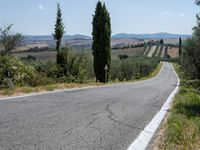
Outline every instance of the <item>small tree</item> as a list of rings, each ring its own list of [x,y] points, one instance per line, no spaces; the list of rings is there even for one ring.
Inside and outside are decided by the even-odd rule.
[[[20,45],[20,44],[22,40],[23,39],[21,34],[18,33],[14,34],[12,33],[11,29],[13,25],[8,25],[10,26],[5,27],[2,29],[0,29],[0,47],[2,48],[2,52],[0,53],[5,54],[10,54],[13,49],[17,47],[16,46]]]
[[[58,60],[59,58],[60,53],[59,55],[59,49],[61,44],[62,38],[65,33],[64,29],[65,27],[63,22],[62,21],[62,13],[60,8],[60,4],[58,2],[57,5],[57,15],[55,27],[55,34],[54,32],[53,36],[56,41],[57,58],[57,65],[60,61]]]
[[[99,0],[96,6],[95,14],[93,17],[93,33],[92,31],[93,38],[93,42],[92,47],[94,58],[94,71],[96,76],[96,80],[102,82],[108,82],[109,73],[111,61],[111,44],[110,46],[111,38],[111,28],[110,17],[105,5],[105,2],[103,5]]]

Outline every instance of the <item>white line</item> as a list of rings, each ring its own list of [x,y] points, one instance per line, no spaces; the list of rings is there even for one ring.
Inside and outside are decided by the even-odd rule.
[[[177,86],[176,87],[172,93],[170,95],[164,104],[161,109],[154,117],[151,121],[140,134],[133,142],[129,147],[127,150],[145,150],[147,147],[150,141],[157,129],[161,123],[168,110],[170,109],[170,105],[172,102],[174,97],[178,91],[180,83],[180,80],[173,66],[172,67],[175,73],[178,80]]]
[[[12,99],[21,98],[32,96],[42,95],[47,94],[55,93],[64,92],[76,91],[78,90],[91,89],[95,88],[108,87],[123,85],[128,85],[133,84],[140,83],[152,80],[161,74],[161,73],[163,69],[164,64],[163,62],[162,68],[160,70],[159,74],[154,77],[150,79],[139,81],[127,83],[117,83],[110,85],[93,86],[90,86],[78,88],[67,89],[59,90],[52,91],[39,93],[35,93],[27,94],[19,96],[14,96],[2,98],[0,98],[0,101]]]

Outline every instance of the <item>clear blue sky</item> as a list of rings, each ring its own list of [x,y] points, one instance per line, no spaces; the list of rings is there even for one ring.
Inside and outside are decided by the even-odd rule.
[[[101,0],[105,2],[110,13],[112,25],[112,34],[121,33],[149,33],[164,32],[186,34],[192,34],[192,28],[196,23],[195,14],[200,11],[199,7],[194,4],[194,0]],[[21,33],[25,35],[50,35],[53,31],[56,15],[56,3],[60,2],[63,15],[63,20],[65,24],[66,28],[67,34],[80,34],[91,35],[92,27],[91,23],[92,21],[92,14],[94,13],[95,7],[97,0],[0,0],[0,26],[7,25],[13,23],[14,25],[14,30]]]

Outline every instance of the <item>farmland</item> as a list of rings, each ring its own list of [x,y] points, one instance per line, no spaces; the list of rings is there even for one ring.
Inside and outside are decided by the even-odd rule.
[[[156,46],[148,46],[144,48],[143,55],[145,55],[149,57],[158,57],[163,58],[167,56],[171,58],[177,58],[179,54],[179,49],[176,47],[164,45],[158,45]]]
[[[56,51],[44,51],[42,52],[29,52],[17,53],[13,53],[13,55],[19,57],[17,58],[27,57],[29,55],[34,56],[38,61],[42,61],[55,60],[56,58]],[[114,59],[118,58],[119,55],[125,55],[123,54],[130,56],[141,55],[143,52],[143,47],[138,47],[140,48],[134,48],[120,49],[112,50],[112,58]],[[92,52],[91,50],[87,50],[81,51],[75,50],[72,52],[77,53],[82,53],[90,57],[92,57]]]
[[[161,45],[156,45],[158,46],[148,46],[144,48],[144,47],[133,48],[119,49],[113,49],[112,52],[112,57],[113,59],[117,59],[119,55],[128,55],[130,58],[130,56],[141,55],[145,55],[149,57],[159,57],[164,58],[167,53],[171,58],[175,58],[178,57],[178,51],[179,51],[177,47],[173,47]],[[13,55],[19,58],[26,57],[30,55],[35,57],[37,59],[35,60],[42,61],[55,60],[56,58],[56,51],[44,51],[40,52],[29,52],[13,53]],[[84,51],[76,50],[71,50],[72,52],[77,53],[82,53],[90,57],[90,58],[94,57],[92,55],[92,51],[90,50],[82,50]]]

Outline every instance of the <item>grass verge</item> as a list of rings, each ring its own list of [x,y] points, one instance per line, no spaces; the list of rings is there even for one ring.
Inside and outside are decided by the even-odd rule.
[[[197,80],[193,80],[189,79],[181,69],[179,65],[174,65],[174,67],[180,78],[181,82],[180,90],[179,92],[175,97],[172,108],[168,114],[168,116],[164,122],[162,129],[161,128],[162,133],[158,133],[158,137],[156,138],[155,145],[153,149],[170,150],[199,150],[200,148],[200,100],[199,81]]]
[[[95,83],[95,81],[91,80],[93,81],[87,81],[89,82],[85,84],[73,83],[68,83],[56,84],[52,84],[44,86],[32,87],[17,87],[14,91],[9,89],[6,89],[0,90],[0,99],[1,97],[10,96],[15,96],[22,95],[30,93],[43,92],[47,91],[62,90],[67,89],[78,88],[90,86],[99,86],[104,85],[106,84],[99,83]],[[108,85],[113,84],[120,83],[133,82],[145,80],[155,77],[160,71],[162,67],[163,63],[160,63],[156,69],[151,73],[147,76],[140,79],[128,81],[111,81],[108,83],[107,83]]]

